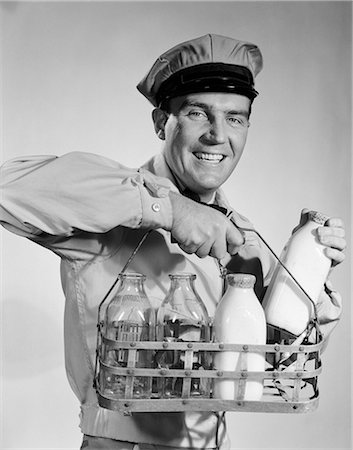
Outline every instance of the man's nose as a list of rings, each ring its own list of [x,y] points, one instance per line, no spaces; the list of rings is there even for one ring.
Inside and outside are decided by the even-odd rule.
[[[210,122],[208,131],[206,135],[208,141],[212,144],[216,145],[225,143],[226,139],[226,134],[225,125],[223,121],[219,119],[216,119],[211,122]]]

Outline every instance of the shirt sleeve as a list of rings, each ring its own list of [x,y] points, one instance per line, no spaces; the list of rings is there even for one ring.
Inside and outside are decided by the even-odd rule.
[[[174,185],[167,179],[158,177],[146,171],[128,168],[112,160],[94,154],[79,152],[72,152],[60,157],[52,156],[34,156],[10,160],[1,167],[0,223],[10,231],[32,239],[44,233],[56,236],[70,237],[78,231],[97,233],[104,233],[120,225],[132,228],[159,228],[170,229],[172,221],[172,210],[168,192]]]

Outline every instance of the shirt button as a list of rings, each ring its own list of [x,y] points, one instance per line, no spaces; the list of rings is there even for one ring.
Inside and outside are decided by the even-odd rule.
[[[152,206],[152,210],[155,212],[159,212],[161,208],[160,204],[158,203],[153,203]]]

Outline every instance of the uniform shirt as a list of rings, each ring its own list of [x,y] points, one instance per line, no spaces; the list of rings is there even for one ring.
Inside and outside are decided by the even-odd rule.
[[[0,220],[3,226],[14,233],[26,237],[56,253],[61,259],[61,278],[66,301],[64,318],[65,360],[68,380],[81,405],[81,429],[84,434],[134,442],[196,448],[211,448],[216,446],[217,414],[210,412],[162,413],[138,413],[128,416],[99,407],[93,384],[96,342],[97,308],[139,241],[148,229],[153,229],[131,263],[129,270],[146,274],[146,291],[154,307],[158,307],[168,291],[170,273],[183,271],[197,274],[196,288],[204,302],[210,316],[214,315],[215,308],[221,297],[223,286],[218,263],[213,257],[200,258],[184,253],[171,238],[172,210],[169,194],[170,190],[178,192],[176,182],[165,161],[163,154],[154,157],[138,170],[127,168],[112,160],[94,154],[74,152],[60,157],[40,156],[17,158],[6,163],[2,168]],[[274,261],[254,233],[247,233],[245,243],[236,256],[229,262],[233,272],[254,273],[257,277],[256,290],[260,298],[273,273]],[[339,296],[325,290],[320,301],[319,311],[323,334],[327,337],[337,321],[341,310]],[[233,211],[233,219],[238,226],[253,227],[248,220]],[[215,196],[216,204],[231,209],[220,189]],[[225,439],[225,429],[220,425],[218,443]]]

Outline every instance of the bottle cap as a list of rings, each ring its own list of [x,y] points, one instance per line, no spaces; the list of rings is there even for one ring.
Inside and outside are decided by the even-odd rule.
[[[329,218],[329,216],[328,216],[316,211],[310,211],[309,214],[309,219],[314,222],[319,224],[320,225],[324,225],[325,223]]]
[[[255,284],[256,278],[254,275],[250,274],[235,273],[233,274],[227,274],[226,278],[228,283],[233,286],[234,286],[242,288],[253,288]]]

